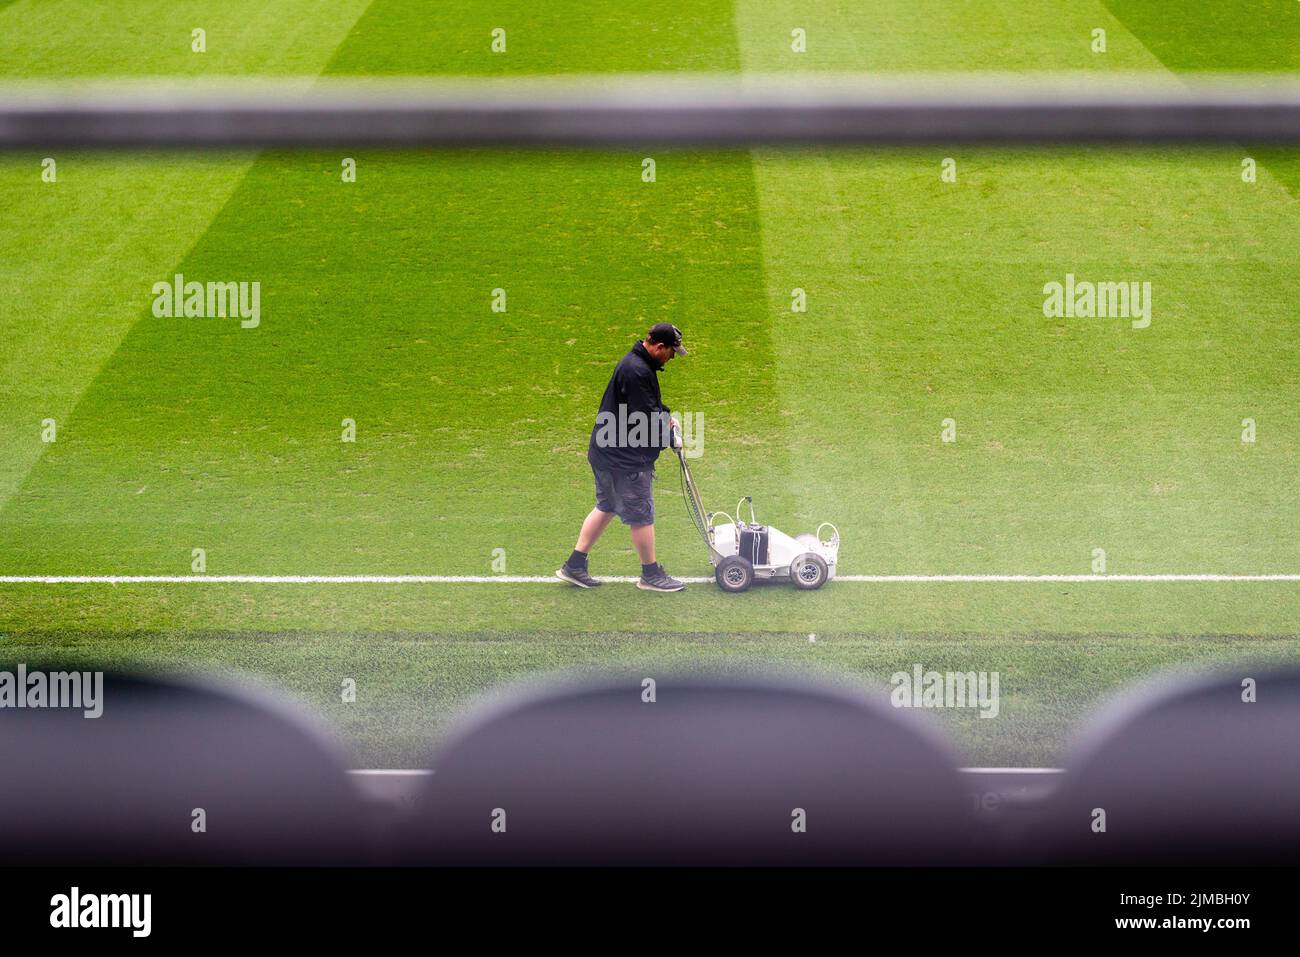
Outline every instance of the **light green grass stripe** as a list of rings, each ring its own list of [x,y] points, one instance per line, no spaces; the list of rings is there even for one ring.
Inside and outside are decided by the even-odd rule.
[[[1038,0],[874,0],[870,3],[838,0],[809,4],[796,0],[736,0],[735,8],[742,68],[747,73],[792,73],[830,71],[944,72],[959,71],[1102,71],[1161,70],[1161,63],[1097,0],[1077,2],[1045,2]],[[1106,30],[1106,53],[1091,51],[1093,29]],[[792,29],[806,31],[806,53],[792,51]]]
[[[905,572],[955,566],[978,573],[1017,568],[1085,571],[1092,547],[1106,547],[1113,571],[1184,568],[1237,572],[1296,568],[1295,497],[1284,494],[1300,456],[1300,435],[1286,412],[1296,394],[1285,297],[1297,244],[1287,197],[1274,183],[1242,184],[1235,153],[936,150],[756,154],[764,254],[776,340],[789,344],[778,358],[782,408],[804,428],[794,430],[807,518],[834,520],[845,536],[844,571]],[[1057,69],[1074,64],[1080,26],[1109,23],[1110,53],[1096,58],[1097,69],[1159,65],[1099,7],[1008,3],[963,5],[969,29],[953,30],[935,4],[820,7],[807,55],[790,53],[787,26],[801,22],[794,8],[742,3],[738,9],[743,63],[751,70],[861,69],[879,61],[834,43],[845,35],[915,53],[913,61],[887,60],[888,67]],[[1042,284],[1070,271],[1102,278],[1138,275],[1154,282],[1163,318],[1145,337],[1106,322],[1047,322],[1040,312]],[[1262,456],[1239,441],[1243,417],[1274,422],[1273,442]],[[959,182],[941,184],[939,160],[956,156]],[[794,287],[807,289],[808,313],[790,312]],[[951,416],[962,439],[940,443],[941,422]],[[840,418],[838,430],[819,423],[831,408]],[[1000,42],[1017,42],[1010,62]]]
[[[209,0],[22,0],[0,11],[0,79],[46,79],[127,77],[316,76],[371,0],[333,0],[325,5],[316,0]],[[205,30],[205,52],[193,50],[193,30]]]

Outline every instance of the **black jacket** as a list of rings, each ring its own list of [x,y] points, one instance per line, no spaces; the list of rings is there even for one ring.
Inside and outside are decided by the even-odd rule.
[[[588,460],[594,468],[624,472],[639,471],[652,467],[661,451],[671,446],[668,408],[663,404],[657,374],[664,367],[650,356],[641,342],[637,342],[617,365],[604,393],[589,443]]]

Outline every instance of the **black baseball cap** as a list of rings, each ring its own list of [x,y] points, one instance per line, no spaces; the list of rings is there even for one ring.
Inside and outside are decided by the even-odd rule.
[[[687,350],[682,347],[682,331],[672,323],[662,322],[652,326],[646,336],[649,341],[665,345],[671,346],[678,355],[688,355]]]

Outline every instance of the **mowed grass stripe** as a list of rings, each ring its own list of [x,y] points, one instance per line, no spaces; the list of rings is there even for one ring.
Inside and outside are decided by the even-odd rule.
[[[972,338],[976,325],[941,318],[944,312],[966,301],[979,316],[982,300],[1006,289],[1002,276],[976,291],[933,281],[945,272],[977,279],[978,263],[1008,255],[1008,243],[962,221],[960,239],[985,235],[976,259],[931,232],[946,210],[931,213],[925,229],[917,229],[917,205],[945,198],[930,187],[938,157],[916,152],[843,155],[812,150],[799,154],[759,150],[755,155],[770,303],[777,338],[791,344],[780,356],[781,407],[793,423],[800,478],[792,523],[800,526],[830,518],[866,549],[863,565],[851,562],[850,570],[886,573],[937,572],[956,561],[971,570],[992,573],[1015,567],[1070,567],[1084,555],[1067,546],[1044,554],[1036,526],[1022,529],[1031,546],[1017,555],[986,549],[990,526],[1017,520],[1001,507],[972,513],[945,462],[925,455],[947,418],[971,419],[967,403],[935,402],[934,373],[968,361],[989,361],[997,353]],[[999,0],[956,7],[939,2],[829,3],[808,11],[793,3],[759,3],[737,2],[738,43],[746,72],[778,74],[797,84],[799,76],[825,71],[1065,70],[1097,67],[1086,45],[1092,25],[1112,25],[1100,5],[1048,6],[1023,0]],[[1102,69],[1139,69],[1157,65],[1135,42],[1111,52]],[[988,384],[968,374],[957,388],[972,395],[985,392]],[[794,52],[790,30],[796,24],[806,32],[806,52]],[[794,289],[809,297],[806,313],[793,312]],[[1158,565],[1180,559],[1147,556]]]
[[[1245,73],[1282,73],[1300,71],[1300,12],[1284,0],[1170,0],[1156,8],[1140,0],[1101,0],[1106,9],[1166,67],[1180,73],[1224,72]]]
[[[78,433],[66,431],[73,408],[133,324],[148,311],[150,287],[192,248],[252,164],[253,154],[107,155],[58,151],[0,156],[0,203],[6,228],[0,234],[0,337],[5,341],[0,367],[0,510],[49,446],[42,439],[42,422],[52,418],[64,442],[75,442]],[[0,74],[23,79],[142,74],[287,73],[320,70],[347,28],[364,7],[363,0],[333,5],[329,16],[319,16],[318,4],[286,0],[269,11],[263,3],[233,2],[200,16],[195,4],[87,3],[68,1],[0,8]],[[211,31],[211,56],[191,52],[190,29],[200,21]],[[281,31],[267,30],[266,16],[281,17],[286,25]],[[46,158],[54,160],[54,182],[43,180]]]
[[[1233,0],[1225,3],[1214,0],[1178,0],[1155,8],[1139,0],[1104,0],[1107,9],[1169,69],[1177,74],[1191,76],[1201,73],[1290,73],[1300,70],[1300,7],[1282,0]],[[1240,158],[1248,155],[1258,163],[1257,175],[1262,183],[1274,180],[1282,184],[1294,200],[1300,200],[1300,150],[1243,144]],[[1292,205],[1292,217],[1300,216],[1300,207]]]
[[[252,161],[247,155],[181,157],[165,162],[150,158],[58,153],[55,184],[42,183],[40,154],[0,158],[0,190],[12,227],[0,232],[0,331],[6,344],[0,367],[0,508],[19,487],[39,457],[53,447],[42,441],[42,421],[54,419],[57,439],[77,441],[68,419],[79,398],[149,303],[148,291],[159,272],[159,263],[178,260],[206,227]]]
[[[806,493],[802,516],[835,520],[848,542],[865,542],[875,573],[931,572],[955,565],[975,574],[1022,568],[1092,571],[1096,547],[1106,550],[1106,572],[1143,572],[1153,568],[1290,569],[1300,556],[1289,530],[1300,515],[1288,487],[1300,459],[1300,434],[1284,413],[1293,402],[1296,361],[1286,309],[1296,242],[1289,200],[1275,185],[1242,188],[1237,155],[1219,152],[981,151],[966,149],[864,153],[756,154],[769,300],[778,320],[783,408],[805,427],[794,432]],[[1155,287],[1156,321],[1138,332],[1122,320],[1051,320],[1042,316],[1042,286],[1071,272],[1081,279],[1148,280]],[[746,67],[848,69],[862,65],[819,47],[816,57],[774,53],[775,14],[751,5],[739,20]],[[907,40],[922,52],[947,42],[955,59],[994,67],[1000,26],[954,33],[919,15],[908,20]],[[1026,68],[1057,69],[1073,55],[1073,33],[1056,29],[1024,37],[1036,54]],[[861,15],[839,10],[819,31],[832,36],[862,33]],[[1269,448],[1240,442],[1245,417],[1272,422]],[[958,182],[940,182],[940,158],[957,158]],[[808,313],[791,312],[791,288],[808,292]],[[821,412],[831,394],[840,417],[837,428]],[[943,443],[944,420],[952,419],[958,440]]]
[[[717,0],[684,0],[670,9],[633,0],[575,0],[542,4],[519,1],[433,4],[399,0],[375,0],[330,65],[331,74],[416,76],[421,75],[510,76],[537,74],[668,72],[737,72],[739,67],[730,3]],[[492,53],[496,30],[504,31],[504,52]]]
[[[109,79],[122,77],[193,78],[256,76],[261,75],[315,77],[366,7],[370,0],[334,0],[326,7],[313,0],[224,0],[220,3],[192,0],[22,0],[9,6],[0,5],[0,78],[24,80]],[[193,30],[205,30],[205,51],[195,52]]]
[[[736,16],[743,70],[750,73],[793,74],[823,72],[926,72],[1127,71],[1159,69],[1159,63],[1139,40],[1128,34],[1099,0],[1048,4],[1037,0],[972,0],[957,4],[940,0],[876,0],[868,5],[850,0],[828,0],[812,5],[795,0],[736,0]],[[1100,55],[1091,51],[1093,29],[1107,30],[1107,52]],[[792,29],[805,30],[805,53],[792,50]]]

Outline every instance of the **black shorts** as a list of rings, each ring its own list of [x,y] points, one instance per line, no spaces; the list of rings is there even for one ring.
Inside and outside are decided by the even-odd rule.
[[[652,485],[655,473],[652,465],[643,470],[632,472],[621,472],[599,469],[593,466],[596,491],[596,508],[601,511],[615,513],[625,525],[648,525],[654,523],[654,506]]]

